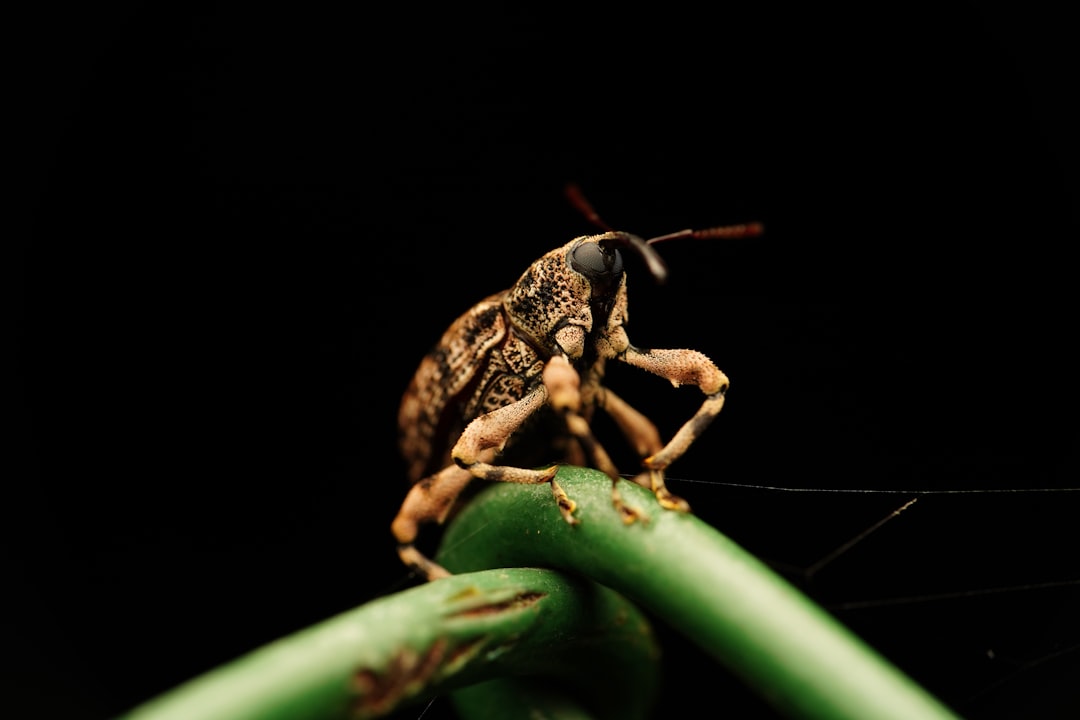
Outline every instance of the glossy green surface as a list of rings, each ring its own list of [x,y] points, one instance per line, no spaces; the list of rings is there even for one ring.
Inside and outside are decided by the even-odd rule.
[[[459,687],[513,675],[542,675],[553,690],[572,695],[598,718],[646,718],[656,693],[658,653],[651,629],[637,609],[615,593],[592,582],[550,571],[520,568],[464,574],[419,586],[376,600],[263,647],[199,677],[131,711],[122,720],[280,720],[377,717]],[[578,705],[559,701],[564,708]]]
[[[910,719],[931,720],[956,716],[820,607],[732,541],[692,515],[662,510],[647,490],[626,481],[619,484],[624,500],[646,512],[648,522],[625,525],[611,505],[610,480],[597,471],[563,467],[556,478],[577,505],[578,524],[571,526],[561,518],[547,486],[491,485],[464,509],[449,528],[437,560],[453,573],[485,568],[531,566],[555,568],[582,575],[617,590],[681,632],[739,676],[786,715],[797,718]]]

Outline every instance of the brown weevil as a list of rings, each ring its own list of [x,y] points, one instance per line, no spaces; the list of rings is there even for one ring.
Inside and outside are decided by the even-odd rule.
[[[605,232],[578,237],[534,261],[511,288],[487,297],[455,320],[421,362],[404,394],[398,414],[400,445],[412,486],[391,526],[402,561],[431,580],[450,574],[414,547],[421,523],[443,522],[472,479],[527,484],[549,483],[565,521],[576,525],[575,504],[554,478],[559,463],[592,465],[612,478],[612,502],[628,524],[638,519],[640,512],[622,502],[618,490],[619,472],[590,429],[590,422],[597,407],[608,413],[642,460],[644,470],[632,480],[652,491],[663,508],[688,513],[689,504],[666,489],[663,471],[684,453],[722,409],[729,380],[706,355],[690,349],[639,349],[630,343],[624,326],[627,320],[627,291],[622,249],[638,253],[657,281],[664,281],[667,270],[652,244],[676,238],[732,238],[759,235],[763,228],[757,223],[678,232],[648,240],[608,227],[573,185],[566,190],[572,203]],[[654,423],[602,384],[607,360],[617,360],[666,378],[674,385],[696,385],[706,396],[701,406],[665,445]]]

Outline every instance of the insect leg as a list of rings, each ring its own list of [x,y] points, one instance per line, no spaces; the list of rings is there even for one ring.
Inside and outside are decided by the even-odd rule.
[[[404,563],[423,574],[429,580],[447,576],[449,572],[426,557],[415,548],[414,544],[418,534],[420,524],[428,522],[444,522],[455,500],[474,476],[467,470],[451,465],[413,485],[392,524],[391,530],[398,543],[398,553]]]
[[[567,428],[578,442],[595,467],[609,476],[612,480],[612,502],[628,525],[638,519],[646,519],[642,512],[625,504],[618,490],[619,473],[609,455],[593,434],[588,422],[579,413],[581,401],[580,392],[580,376],[564,356],[554,356],[548,361],[543,373],[543,381],[547,388],[551,406],[564,417]],[[656,448],[660,447],[658,434]]]
[[[548,400],[548,391],[542,384],[519,400],[475,418],[467,426],[452,451],[452,457],[458,466],[465,469],[474,476],[489,481],[529,484],[549,483],[563,518],[572,525],[578,522],[572,515],[577,505],[554,479],[558,465],[539,470],[492,464],[493,454],[501,451],[510,437],[519,429],[526,419],[542,407]]]
[[[598,404],[613,420],[630,443],[637,454],[642,458],[659,452],[663,447],[659,432],[653,422],[605,386],[598,395]]]
[[[688,512],[689,506],[685,500],[671,494],[664,484],[663,473],[669,465],[683,455],[688,448],[713,420],[723,407],[725,394],[729,386],[729,380],[708,357],[698,351],[683,349],[642,351],[631,346],[619,358],[631,365],[668,379],[676,387],[684,384],[697,385],[707,397],[696,413],[682,425],[673,438],[661,449],[644,458],[643,463],[647,469],[648,482],[661,505],[669,509]]]
[[[643,458],[656,454],[664,447],[655,424],[645,416],[608,388],[604,388],[598,396],[598,404],[613,420],[630,443],[637,454]],[[663,482],[662,473],[645,472],[630,479],[654,492],[662,503],[679,505],[680,500],[668,492]]]

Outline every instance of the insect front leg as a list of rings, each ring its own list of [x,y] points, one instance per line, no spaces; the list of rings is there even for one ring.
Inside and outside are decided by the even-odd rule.
[[[684,349],[643,351],[631,346],[619,357],[622,361],[665,378],[677,387],[685,384],[698,386],[706,396],[698,411],[682,425],[673,438],[664,446],[643,459],[647,472],[634,480],[652,489],[661,505],[665,508],[684,512],[689,511],[688,502],[670,493],[664,482],[664,470],[682,455],[713,420],[723,407],[726,392],[730,384],[726,375],[705,355],[697,351]]]
[[[527,419],[548,401],[548,393],[544,386],[540,385],[522,399],[477,417],[468,424],[451,452],[455,464],[419,481],[412,487],[392,524],[392,531],[398,543],[398,553],[404,563],[420,572],[429,580],[450,576],[449,572],[422,554],[414,545],[421,523],[444,521],[457,498],[474,477],[490,481],[530,484],[550,483],[557,504],[566,522],[573,524],[579,522],[573,516],[576,505],[554,479],[557,465],[540,470],[534,470],[494,464],[496,458],[511,437]]]
[[[459,467],[466,469],[471,475],[488,481],[533,484],[550,483],[555,500],[564,519],[571,524],[579,522],[573,515],[577,505],[554,479],[558,466],[537,470],[492,464],[494,456],[501,451],[513,433],[517,431],[526,420],[543,406],[548,400],[547,388],[541,384],[521,399],[475,418],[465,429],[452,451],[452,457]]]

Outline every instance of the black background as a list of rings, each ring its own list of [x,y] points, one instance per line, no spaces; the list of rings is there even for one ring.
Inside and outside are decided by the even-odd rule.
[[[394,11],[84,9],[26,21],[14,145],[29,152],[16,213],[32,225],[10,248],[17,342],[15,454],[23,472],[4,487],[11,611],[5,614],[6,693],[41,717],[107,718],[252,648],[414,582],[398,563],[388,527],[405,490],[394,445],[396,404],[418,359],[455,315],[486,294],[509,286],[533,258],[592,228],[562,198],[563,183],[577,180],[609,224],[643,235],[760,219],[768,230],[760,240],[658,245],[672,273],[662,288],[632,266],[629,335],[638,346],[699,348],[733,378],[727,407],[704,439],[672,469],[670,483],[702,517],[794,579],[882,652],[968,718],[1061,717],[1076,694],[1078,542],[1075,246],[1078,228],[1075,87],[1063,18],[975,3],[934,3],[933,9],[737,7],[489,12],[449,8]],[[707,706],[740,717],[771,717],[769,710],[699,650],[657,623],[667,653],[665,703],[672,712]],[[609,382],[669,433],[693,411],[701,395],[616,367]],[[916,504],[811,578],[799,573],[913,497]],[[834,489],[969,491],[961,494],[828,493]],[[806,494],[718,484],[817,489]],[[450,715],[443,698],[424,717]]]

